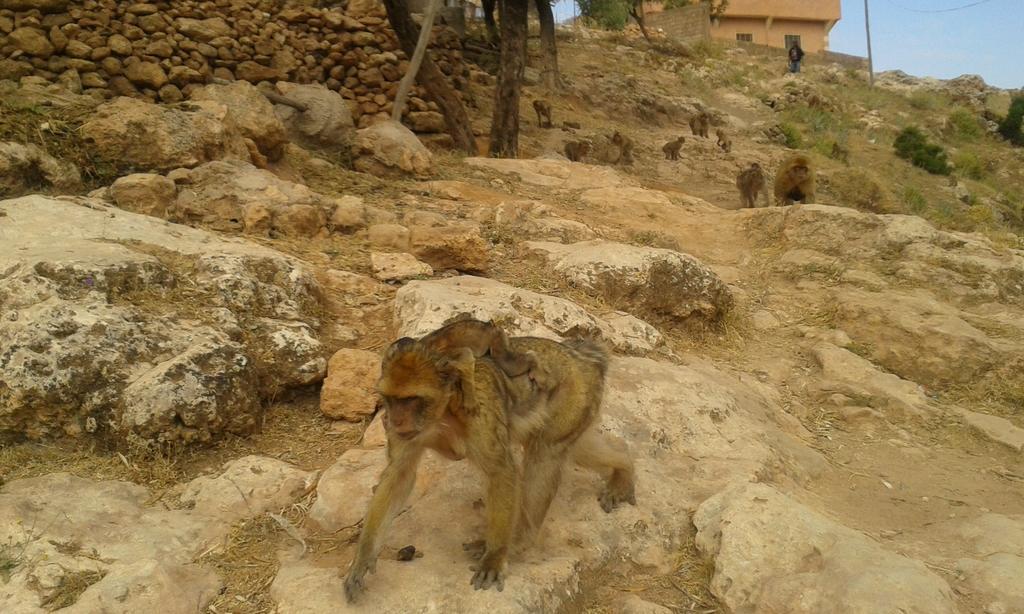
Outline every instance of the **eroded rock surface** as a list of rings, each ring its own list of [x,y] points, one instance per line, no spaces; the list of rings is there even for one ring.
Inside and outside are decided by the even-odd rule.
[[[174,510],[150,503],[154,496],[144,487],[124,481],[96,481],[61,473],[10,482],[0,487],[0,542],[10,548],[3,553],[17,555],[0,586],[0,611],[19,614],[42,614],[52,609],[50,600],[66,581],[84,582],[83,592],[62,612],[131,614],[147,611],[189,614],[203,610],[223,587],[216,573],[193,562],[197,556],[216,547],[237,520],[279,510],[301,498],[313,486],[315,475],[274,459],[252,456],[232,461],[218,477],[199,477],[187,486],[183,498],[194,510]]]
[[[0,369],[6,374],[0,392],[0,434],[7,439],[87,432],[145,441],[205,441],[223,432],[245,433],[256,425],[262,396],[322,379],[326,366],[316,334],[320,288],[310,273],[295,260],[268,249],[117,209],[92,199],[62,200],[36,196],[0,202],[9,239],[0,243],[0,309]]]
[[[537,336],[555,338],[570,334],[591,334],[603,339],[615,347],[627,351],[642,351],[652,349],[661,342],[661,335],[653,326],[627,314],[596,316],[570,301],[517,288],[486,278],[462,276],[442,280],[412,281],[397,292],[395,300],[396,319],[399,324],[399,336],[419,337],[439,328],[457,316],[464,314],[500,325],[511,335]]]
[[[542,242],[525,242],[525,248],[546,262],[549,269],[570,284],[596,294],[613,306],[638,315],[650,314],[683,320],[692,319],[714,322],[725,315],[733,306],[733,295],[716,273],[696,258],[668,249],[641,247],[600,240],[565,245]]]
[[[698,547],[716,561],[711,588],[730,610],[763,613],[848,613],[867,614],[885,611],[899,611],[918,614],[939,614],[956,612],[951,590],[945,581],[920,562],[886,550],[865,536],[841,525],[787,497],[770,486],[762,484],[742,484],[715,495],[701,505],[694,516]]]

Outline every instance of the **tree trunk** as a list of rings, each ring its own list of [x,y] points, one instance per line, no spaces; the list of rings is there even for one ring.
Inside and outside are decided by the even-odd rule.
[[[417,80],[427,91],[431,99],[439,106],[444,117],[448,131],[453,140],[455,147],[472,155],[477,155],[478,151],[470,122],[465,109],[450,83],[431,58],[429,53],[424,53],[421,67],[417,74]],[[417,25],[413,22],[408,9],[407,0],[383,0],[387,13],[389,22],[397,37],[402,50],[410,59],[414,56],[420,31]]]
[[[482,7],[484,15],[484,20],[489,40],[492,44],[496,44],[500,39],[497,26],[494,15],[496,3],[496,0],[482,0]]]
[[[648,43],[651,41],[645,25],[643,5],[642,0],[635,0],[628,11],[629,15],[637,22],[643,36]]]
[[[536,0],[536,5],[540,28],[540,39],[542,70],[542,81],[549,90],[556,90],[561,88],[561,81],[558,64],[555,34],[555,25],[552,8],[549,0]]]
[[[516,158],[518,151],[519,114],[519,102],[521,86],[525,67],[527,31],[528,0],[499,0],[498,8],[501,31],[501,49],[500,66],[491,127],[489,152],[492,157],[507,158]]]

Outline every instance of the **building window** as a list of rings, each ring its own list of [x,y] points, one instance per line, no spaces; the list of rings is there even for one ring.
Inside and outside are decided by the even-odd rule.
[[[736,33],[736,40],[740,42],[753,42],[753,35],[750,33]]]
[[[801,35],[794,35],[788,34],[784,36],[785,48],[789,49],[795,44],[802,48],[801,39]]]

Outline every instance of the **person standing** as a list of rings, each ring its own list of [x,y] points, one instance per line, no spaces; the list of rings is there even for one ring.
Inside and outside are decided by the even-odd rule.
[[[788,53],[789,63],[789,73],[800,73],[800,65],[805,53],[800,46],[798,42],[794,42],[790,48]]]

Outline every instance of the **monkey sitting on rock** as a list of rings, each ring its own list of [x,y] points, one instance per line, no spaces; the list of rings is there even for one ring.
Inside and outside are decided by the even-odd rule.
[[[808,156],[801,154],[794,154],[787,159],[778,170],[774,184],[774,194],[778,205],[790,205],[796,202],[809,203],[815,202],[816,194],[816,174],[813,162]]]
[[[417,465],[425,448],[432,448],[451,460],[469,459],[485,476],[486,529],[484,539],[463,546],[478,555],[471,582],[475,589],[503,588],[509,556],[513,548],[529,546],[540,528],[556,492],[564,462],[570,455],[578,462],[597,470],[610,470],[610,477],[598,500],[606,513],[621,503],[635,504],[633,463],[624,443],[596,430],[609,357],[601,345],[581,340],[559,342],[530,336],[509,339],[486,323],[468,325],[455,323],[419,340],[400,338],[386,350],[377,387],[383,401],[389,461],[375,489],[345,584],[346,599],[353,602],[364,589],[365,575],[372,570],[390,522],[405,503],[415,481]],[[513,373],[530,364],[525,374],[512,377],[498,361],[509,358]],[[544,378],[531,377],[529,372],[542,373]]]

